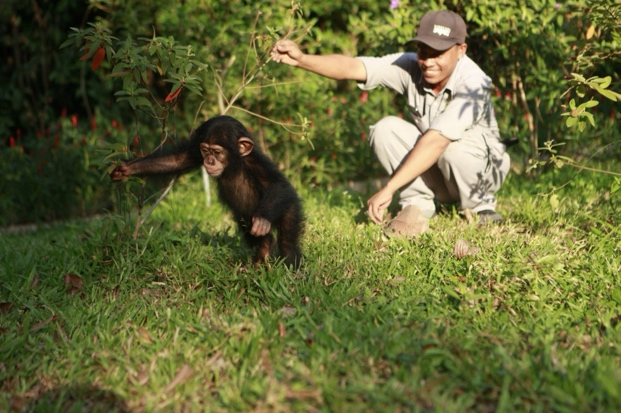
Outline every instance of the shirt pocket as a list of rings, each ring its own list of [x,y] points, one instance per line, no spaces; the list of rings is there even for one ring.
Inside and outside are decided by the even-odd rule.
[[[414,125],[418,128],[421,133],[424,133],[429,127],[428,123],[424,119],[422,109],[408,104],[407,107],[413,121]]]

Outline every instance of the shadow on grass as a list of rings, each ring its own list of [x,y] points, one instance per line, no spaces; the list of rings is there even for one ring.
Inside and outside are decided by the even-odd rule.
[[[25,395],[13,397],[10,401],[11,411],[24,411],[41,413],[50,412],[61,412],[68,413],[72,412],[109,413],[131,413],[132,411],[127,405],[124,399],[114,392],[102,389],[92,385],[76,385],[78,386],[52,388],[41,392],[31,391]]]

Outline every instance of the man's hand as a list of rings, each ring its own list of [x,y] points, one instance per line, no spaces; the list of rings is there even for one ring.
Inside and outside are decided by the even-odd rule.
[[[368,209],[368,213],[371,220],[377,224],[381,224],[383,220],[384,211],[390,204],[392,200],[394,192],[390,189],[388,187],[384,187],[367,201]]]
[[[272,49],[271,56],[272,60],[279,63],[283,63],[288,65],[296,67],[300,65],[300,61],[304,55],[296,43],[290,40],[278,40]]]
[[[418,177],[436,163],[451,141],[434,130],[428,130],[417,142],[406,158],[404,162],[393,175],[384,188],[370,198],[367,203],[369,216],[374,223],[381,224],[384,210],[390,205],[393,195],[397,190]]]
[[[258,237],[263,236],[268,234],[271,228],[271,223],[267,219],[260,217],[254,216],[252,219],[252,224],[251,235]]]

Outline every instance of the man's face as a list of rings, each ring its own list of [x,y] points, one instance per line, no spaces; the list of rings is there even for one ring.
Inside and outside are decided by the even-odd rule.
[[[443,51],[435,50],[423,43],[419,43],[417,52],[418,56],[418,63],[426,82],[438,93],[444,87],[455,68],[459,59],[465,54],[467,46],[466,44],[455,45],[448,49]]]

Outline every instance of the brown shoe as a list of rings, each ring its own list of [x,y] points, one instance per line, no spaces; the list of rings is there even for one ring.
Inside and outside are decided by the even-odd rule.
[[[390,221],[384,230],[384,233],[389,237],[403,237],[407,238],[416,237],[429,229],[429,218],[425,217],[419,208],[412,205],[408,205],[402,209],[392,221]]]

